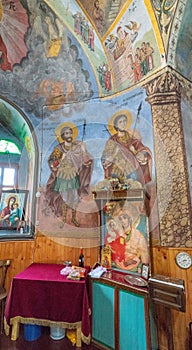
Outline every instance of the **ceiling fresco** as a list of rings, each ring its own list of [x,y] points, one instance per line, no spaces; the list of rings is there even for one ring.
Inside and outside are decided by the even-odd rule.
[[[159,25],[161,34],[165,44],[167,47],[169,35],[171,26],[170,25],[173,19],[173,18],[178,1],[179,0],[153,0],[152,2]]]
[[[113,0],[102,2],[97,1],[93,2],[82,1],[77,3],[74,1],[60,1],[46,0],[47,3],[72,33],[73,31],[74,36],[78,41],[87,56],[94,71],[98,85],[100,96],[106,96],[130,87],[139,82],[164,65],[165,53],[163,42],[160,34],[159,29],[151,3],[147,1],[142,2],[138,0],[130,1],[125,1]],[[95,7],[103,6],[103,13],[109,12],[109,8],[114,7],[114,2],[119,11],[112,22],[106,22],[106,17],[98,24],[99,19],[93,16]],[[140,61],[143,61],[141,69],[140,67]],[[101,22],[103,23],[103,29],[101,29]],[[106,77],[106,85],[104,82]]]
[[[78,1],[46,0],[47,3],[77,40],[87,57],[94,72],[96,79],[100,96],[106,96],[133,86],[163,67],[169,62],[173,68],[175,67],[177,42],[180,43],[180,38],[185,37],[187,32],[181,24],[185,12],[186,26],[188,26],[191,10],[190,2],[186,0],[155,0],[151,1],[147,0],[132,0],[126,1],[114,0],[90,1],[86,0]],[[143,62],[142,51],[150,63],[146,69],[144,62],[140,72],[138,66],[138,60]],[[190,37],[185,41],[181,41],[181,45],[190,46]],[[107,76],[107,87],[103,83],[103,76]],[[87,31],[91,29],[92,33],[92,37],[88,37]],[[184,67],[182,67],[181,73],[188,78],[188,72],[183,74]],[[121,74],[121,81],[118,80]],[[188,2],[188,11],[186,8]]]
[[[103,0],[105,1],[96,0],[92,1],[86,0],[80,0],[82,1],[77,1],[82,8],[82,9],[92,23],[92,24],[96,29],[101,37],[105,36],[108,30],[110,30],[110,27],[116,20],[121,14],[122,8],[126,6],[127,7],[130,2],[131,1],[123,0],[115,0],[109,1]]]
[[[27,47],[24,39],[27,29],[29,25],[28,20],[28,16],[26,11],[19,0],[11,1],[4,1],[6,0],[0,2],[0,42],[1,56],[0,67],[4,71],[13,69],[13,65],[21,62],[22,58],[26,56],[27,52]]]
[[[192,56],[192,23],[191,19],[192,9],[192,2],[188,1],[184,11],[183,20],[181,24],[177,42],[175,58],[175,67],[177,70],[191,81],[192,81],[192,72],[191,68]]]
[[[12,1],[2,0],[0,4],[0,49],[1,53],[0,66],[0,89],[8,96],[11,88],[11,94],[17,104],[25,106],[26,110],[30,111],[33,103],[39,104],[43,99],[43,105],[61,105],[66,102],[83,100],[97,95],[101,97],[110,96],[117,92],[130,88],[146,79],[166,65],[166,59],[186,77],[190,78],[189,65],[183,64],[184,59],[190,61],[191,34],[190,15],[192,10],[190,2],[186,0],[159,1],[139,0],[78,1],[50,0],[16,0]],[[96,13],[103,13],[103,30],[99,27]],[[65,74],[65,82],[60,77]],[[185,20],[181,26],[183,15]],[[38,115],[38,107],[34,112]],[[108,14],[113,12],[113,16]]]
[[[0,90],[3,96],[19,106],[28,114],[32,115],[35,126],[42,117],[42,111],[45,105],[50,115],[53,111],[56,121],[63,105],[69,104],[65,110],[65,115],[70,116],[72,109],[81,109],[84,101],[95,98],[108,98],[124,91],[137,87],[168,64],[175,68],[184,76],[191,80],[190,60],[191,56],[191,27],[190,16],[192,9],[191,1],[183,0],[173,0],[167,1],[131,0],[127,1],[121,0],[83,1],[67,0],[16,0],[12,1],[1,0],[0,7]],[[102,31],[98,26],[96,19],[93,14],[97,6],[101,7],[104,18],[104,25]],[[116,10],[114,17],[109,16],[109,11],[113,12],[115,6]]]
[[[191,79],[190,61],[191,55],[191,31],[190,16],[192,10],[190,2],[186,0],[152,0],[101,0],[97,1],[53,0],[1,0],[0,5],[0,89],[2,101],[0,105],[1,117],[23,143],[29,152],[33,140],[26,137],[32,131],[20,122],[24,114],[36,136],[39,149],[39,188],[46,186],[49,175],[48,158],[57,143],[56,130],[65,123],[74,123],[78,129],[78,141],[84,142],[94,160],[91,184],[93,189],[104,177],[104,171],[101,161],[103,149],[111,136],[110,129],[111,118],[124,111],[129,114],[129,132],[132,138],[136,136],[151,152],[151,179],[155,179],[155,166],[153,128],[152,122],[151,107],[147,100],[144,86],[167,66],[174,68],[185,77]],[[88,201],[82,203],[81,213],[86,213]],[[20,123],[15,123],[15,117],[19,114]],[[47,218],[45,213],[44,221],[46,224]],[[96,15],[100,13],[99,22]]]

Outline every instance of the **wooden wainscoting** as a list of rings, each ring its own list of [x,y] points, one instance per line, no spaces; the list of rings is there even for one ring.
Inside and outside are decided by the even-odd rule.
[[[182,251],[186,251],[192,255],[192,249],[180,248],[181,249],[176,248],[154,247],[152,250],[152,260],[153,272],[159,274],[176,278],[183,279],[185,283],[186,297],[186,311],[185,313],[173,310],[171,310],[171,317],[173,334],[174,350],[189,350],[189,322],[192,321],[192,267],[186,270],[179,268],[175,262],[175,258],[178,252]],[[156,307],[157,323],[159,346],[159,350],[169,350],[168,344],[167,333],[168,320],[166,316],[165,307],[157,305]]]
[[[26,267],[33,262],[47,262],[60,263],[67,259],[72,261],[73,265],[78,263],[79,250],[80,246],[84,247],[85,263],[87,265],[93,266],[95,262],[99,260],[99,241],[98,237],[92,237],[84,239],[55,237],[49,237],[38,232],[34,240],[24,241],[18,241],[0,242],[0,253],[1,259],[11,259],[11,265],[8,271],[6,286],[9,288],[12,278]],[[189,323],[192,319],[192,268],[185,270],[180,269],[176,264],[175,259],[177,253],[182,250],[189,252],[192,256],[192,249],[181,249],[158,247],[154,247],[152,250],[152,264],[153,272],[156,273],[182,279],[185,281],[186,297],[186,313],[171,310],[173,335],[174,346],[174,350],[188,350],[189,334]],[[159,350],[169,350],[167,336],[167,319],[165,315],[165,310],[160,306],[156,306],[157,316],[157,322],[159,346]]]
[[[6,284],[5,284],[8,291],[13,277],[33,262],[33,254],[35,245],[35,241],[33,240],[29,240],[27,241],[15,241],[1,242],[0,245],[0,255],[1,259],[9,259],[11,260],[11,264],[9,268],[7,273]]]
[[[93,266],[95,262],[97,262],[99,258],[99,241],[98,237],[86,239],[84,238],[67,238],[58,236],[51,237],[43,235],[39,233],[38,234],[35,241],[34,257],[33,262],[51,262],[56,263],[63,262],[66,260],[70,260],[73,265],[77,265],[80,251],[80,247],[83,247],[83,249],[85,260],[85,265],[89,266]]]
[[[7,289],[9,289],[13,277],[24,269],[33,262],[60,263],[66,260],[70,260],[74,265],[78,264],[78,259],[80,251],[80,247],[83,247],[83,250],[85,258],[85,264],[92,267],[94,263],[98,261],[99,257],[99,241],[98,237],[93,237],[89,239],[74,238],[50,237],[37,232],[36,236],[34,240],[1,242],[0,245],[0,255],[1,259],[11,259],[11,265],[8,271],[7,277],[6,284]]]

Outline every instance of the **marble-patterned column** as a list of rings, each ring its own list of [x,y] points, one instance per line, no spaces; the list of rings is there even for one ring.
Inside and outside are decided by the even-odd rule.
[[[175,247],[192,247],[191,205],[186,157],[180,104],[181,102],[181,87],[178,78],[168,68],[162,75],[157,77],[153,80],[146,84],[147,101],[151,104],[154,134],[154,145],[157,189],[157,196],[160,236],[160,242],[162,246]]]

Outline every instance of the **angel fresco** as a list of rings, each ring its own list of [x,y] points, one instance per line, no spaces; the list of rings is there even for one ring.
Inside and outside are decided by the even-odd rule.
[[[28,16],[25,9],[21,4],[19,0],[10,1],[2,0],[0,3],[0,68],[5,71],[8,70],[12,70],[14,64],[20,63],[22,58],[26,56],[27,52],[27,48],[24,39],[26,33],[29,25],[28,20]]]
[[[124,26],[129,30],[130,30],[131,41],[134,42],[138,35],[139,30],[141,26],[141,22],[139,25],[136,21],[130,21],[129,23]]]

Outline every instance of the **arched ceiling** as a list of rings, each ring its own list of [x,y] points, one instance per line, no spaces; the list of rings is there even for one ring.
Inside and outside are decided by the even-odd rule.
[[[190,61],[192,38],[191,34],[192,28],[190,19],[192,14],[192,5],[190,0],[104,0],[94,1],[86,0],[76,1],[72,0],[68,1],[60,0],[55,1],[51,0],[45,0],[47,4],[64,24],[81,46],[93,69],[101,96],[121,91],[134,85],[140,83],[147,77],[152,75],[166,65],[170,65],[185,77],[191,80],[190,67]],[[137,53],[141,54],[142,49],[151,54],[152,60],[150,69],[143,73],[141,77],[136,76]],[[112,84],[110,91],[103,90],[100,82],[99,69],[105,69],[110,71],[110,76]],[[94,49],[92,50],[86,38],[86,27],[93,28],[94,34]],[[117,49],[118,39],[122,48]],[[126,62],[123,45],[125,44]],[[85,37],[82,36],[82,29],[85,33]]]
[[[65,107],[65,116],[69,117],[72,109],[81,108],[81,102],[95,98],[114,97],[124,91],[142,86],[149,79],[165,67],[170,66],[188,80],[190,86],[192,79],[191,67],[192,25],[191,19],[192,11],[192,0],[76,0],[16,0],[12,1],[2,0],[0,6],[0,89],[1,95],[17,105],[32,119],[35,126],[42,117],[42,113],[53,112],[55,120],[59,115],[61,107]]]

